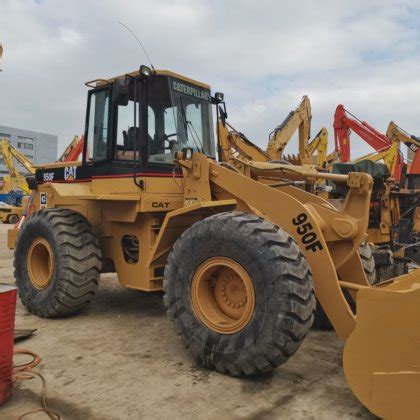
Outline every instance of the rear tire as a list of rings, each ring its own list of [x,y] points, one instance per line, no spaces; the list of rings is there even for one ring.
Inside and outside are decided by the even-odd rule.
[[[53,317],[66,316],[77,312],[88,304],[97,290],[101,266],[101,253],[96,236],[92,232],[91,226],[85,217],[75,211],[59,208],[39,210],[24,223],[17,239],[14,257],[15,276],[20,298],[24,306],[33,314],[43,317]]]
[[[291,236],[275,225],[252,214],[233,212],[228,212],[209,217],[192,225],[176,242],[169,256],[165,272],[164,289],[165,293],[164,300],[169,317],[196,359],[203,366],[233,375],[251,375],[269,371],[283,363],[296,352],[312,325],[315,302],[311,272],[304,256]],[[213,327],[197,308],[202,303],[196,295],[194,286],[197,276],[206,264],[218,261],[232,261],[237,270],[243,269],[251,283],[252,293],[240,297],[239,301],[248,305],[252,296],[254,302],[253,313],[241,324],[224,333],[220,333],[229,320]],[[206,290],[215,295],[222,267],[208,274]]]
[[[372,250],[368,242],[364,242],[364,243],[360,245],[358,250],[366,277],[370,285],[374,285],[377,283],[375,263],[373,255]],[[330,330],[333,328],[331,323],[325,312],[317,300],[316,310],[314,319],[313,328],[317,329],[326,330]],[[345,291],[345,295],[347,300],[354,310],[355,305],[350,295]]]

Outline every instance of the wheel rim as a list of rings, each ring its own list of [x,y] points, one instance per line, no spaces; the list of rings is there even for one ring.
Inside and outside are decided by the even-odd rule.
[[[255,297],[253,284],[251,279],[245,269],[240,265],[231,259],[223,257],[214,257],[201,264],[196,271],[192,280],[191,287],[191,301],[193,309],[196,315],[207,327],[216,332],[224,334],[233,334],[243,329],[250,321],[254,312],[255,304]]]
[[[34,287],[39,290],[47,289],[51,281],[54,269],[54,258],[51,246],[45,238],[37,238],[30,246],[28,254],[28,269],[30,280]]]

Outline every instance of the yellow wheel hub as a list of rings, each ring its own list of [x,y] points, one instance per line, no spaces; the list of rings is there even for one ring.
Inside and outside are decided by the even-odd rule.
[[[255,306],[255,298],[253,284],[251,279],[245,269],[240,265],[231,259],[223,257],[214,257],[207,260],[199,266],[192,280],[191,289],[191,301],[193,309],[197,317],[209,328],[216,332],[224,334],[233,334],[243,329],[250,321],[254,312]]]
[[[54,258],[52,248],[46,239],[42,238],[39,238],[33,241],[29,249],[27,260],[27,264],[30,280],[34,287],[39,290],[43,290],[47,288],[51,281],[54,270]]]

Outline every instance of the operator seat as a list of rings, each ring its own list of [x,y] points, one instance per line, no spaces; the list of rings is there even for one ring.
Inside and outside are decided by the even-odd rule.
[[[129,127],[127,132],[123,130],[124,144],[124,151],[135,151],[133,150],[139,151],[140,145],[140,128],[138,127]]]

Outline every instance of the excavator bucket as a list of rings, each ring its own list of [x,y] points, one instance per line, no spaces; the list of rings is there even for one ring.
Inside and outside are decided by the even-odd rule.
[[[420,414],[420,270],[416,270],[377,287],[366,287],[358,289],[356,301],[357,305],[356,326],[346,342],[343,357],[343,367],[349,385],[356,397],[373,413],[381,418],[392,419],[418,419]]]

